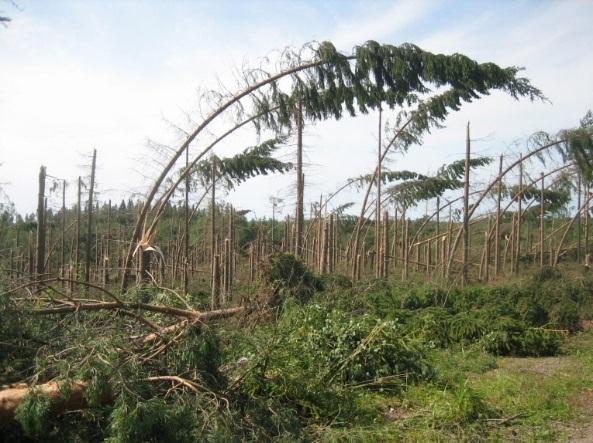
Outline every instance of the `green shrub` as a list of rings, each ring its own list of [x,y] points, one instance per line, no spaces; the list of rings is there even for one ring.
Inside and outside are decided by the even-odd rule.
[[[551,325],[556,328],[562,329],[566,329],[572,332],[578,330],[580,321],[578,306],[575,302],[565,297],[564,299],[555,304],[550,308],[549,315],[549,320]]]
[[[500,318],[493,326],[492,330],[483,336],[478,344],[486,351],[498,355],[531,356],[549,356],[554,355],[558,352],[561,340],[559,336],[552,332],[541,329],[531,328],[521,321],[508,318]]]
[[[524,297],[517,300],[516,310],[523,321],[533,326],[542,326],[550,322],[548,311],[542,306],[538,300],[532,298]]]
[[[449,336],[451,341],[455,343],[470,343],[480,338],[484,334],[488,327],[488,322],[483,319],[477,312],[461,312],[453,316],[449,324]]]
[[[451,342],[450,330],[451,326],[452,316],[447,309],[440,307],[433,307],[416,311],[409,319],[406,325],[406,329],[407,333],[416,338],[430,347],[447,347]]]
[[[555,267],[546,265],[534,272],[532,276],[532,282],[537,284],[549,281],[556,281],[561,279],[562,275],[560,271]]]
[[[278,306],[282,304],[286,298],[294,298],[301,302],[305,302],[310,299],[314,292],[321,291],[323,287],[321,279],[314,275],[299,258],[292,254],[282,253],[276,253],[264,258],[260,264],[259,275],[259,279],[261,286],[262,295],[267,298],[267,303],[271,306]]]
[[[252,342],[244,343],[241,352],[250,362],[249,367],[231,376],[241,380],[242,388],[248,397],[266,399],[270,402],[294,410],[303,417],[324,421],[348,417],[355,408],[355,391],[359,389],[381,389],[400,390],[410,383],[431,376],[431,370],[421,346],[405,338],[399,324],[394,321],[383,321],[371,315],[352,316],[338,310],[329,311],[316,304],[310,304],[304,307],[287,303],[276,327],[258,331],[262,335],[255,336]]]
[[[352,288],[353,284],[351,280],[346,276],[342,274],[328,274],[321,276],[321,282],[324,289],[328,291],[334,291],[347,289]]]

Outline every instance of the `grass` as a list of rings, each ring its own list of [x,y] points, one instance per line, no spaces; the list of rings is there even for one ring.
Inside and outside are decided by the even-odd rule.
[[[495,357],[479,351],[441,351],[432,356],[438,362],[435,381],[411,386],[400,396],[392,396],[380,393],[369,393],[359,397],[358,402],[367,414],[360,417],[361,421],[342,428],[331,427],[318,429],[313,432],[322,442],[376,442],[389,441],[414,442],[485,441],[548,442],[565,441],[580,427],[593,421],[593,410],[589,401],[593,396],[593,331],[585,331],[571,337],[565,342],[564,354],[556,357],[531,358]]]
[[[593,410],[579,399],[593,388],[593,333],[587,330],[572,337],[565,343],[565,355],[543,358],[500,358],[498,368],[485,374],[471,378],[471,384],[483,397],[487,402],[499,409],[504,416],[509,417],[521,414],[509,429],[510,434],[523,435],[518,441],[558,441],[566,437],[570,431],[569,427],[587,419],[592,420]]]
[[[593,298],[593,281],[590,275],[569,279],[557,272],[529,275],[524,282],[493,286],[476,285],[462,289],[374,281],[361,285],[345,285],[339,282],[320,281],[303,267],[294,267],[294,259],[287,256],[270,263],[277,272],[263,285],[277,309],[259,318],[256,312],[244,318],[237,318],[189,329],[186,334],[150,363],[121,359],[129,338],[129,317],[115,317],[107,323],[100,313],[83,313],[69,331],[54,331],[59,342],[49,341],[37,358],[35,369],[67,379],[104,380],[117,395],[113,405],[102,408],[100,401],[76,421],[77,427],[69,426],[69,417],[49,417],[34,397],[20,412],[19,421],[34,438],[48,437],[43,429],[55,425],[52,436],[60,438],[62,429],[93,433],[93,441],[138,441],[163,432],[172,432],[171,441],[307,441],[336,442],[561,441],[585,425],[593,424],[593,411],[589,410],[593,393],[593,329],[570,334],[587,324]],[[202,388],[197,391],[147,382],[150,377],[178,373]],[[7,338],[32,335],[38,323],[22,321],[23,331],[8,324],[3,330]],[[62,348],[72,349],[61,361],[53,358]],[[145,297],[161,297],[159,293],[145,292]],[[20,318],[14,313],[14,326]]]

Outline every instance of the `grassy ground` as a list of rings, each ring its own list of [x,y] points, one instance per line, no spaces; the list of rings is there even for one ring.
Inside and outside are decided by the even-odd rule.
[[[587,442],[593,427],[593,332],[588,330],[570,337],[565,343],[562,355],[555,357],[531,358],[495,358],[479,352],[441,352],[435,356],[439,373],[437,383],[413,385],[402,396],[394,397],[373,393],[363,399],[368,410],[383,411],[372,420],[362,425],[343,429],[320,429],[318,433],[320,440],[328,442],[341,441],[363,442],[396,441],[476,441],[557,442],[562,441]]]
[[[571,274],[548,268],[505,283],[452,288],[419,283],[407,284],[379,280],[353,285],[345,278],[336,275],[319,279],[291,256],[281,255],[271,258],[258,286],[254,286],[248,304],[252,309],[242,316],[190,327],[178,334],[146,346],[129,338],[139,329],[135,318],[88,311],[56,319],[31,317],[6,305],[0,325],[0,341],[11,344],[10,353],[0,353],[0,380],[48,379],[88,381],[88,409],[55,415],[49,400],[34,394],[19,406],[14,435],[31,437],[31,441],[127,441],[232,442],[263,441],[286,442],[444,442],[453,441],[582,442],[593,430],[593,276],[586,272]],[[171,295],[144,288],[125,295],[130,299],[181,307]],[[101,402],[102,392],[114,393],[113,403]],[[170,375],[182,377],[187,383],[170,385]],[[159,313],[145,313],[151,320],[164,322]]]

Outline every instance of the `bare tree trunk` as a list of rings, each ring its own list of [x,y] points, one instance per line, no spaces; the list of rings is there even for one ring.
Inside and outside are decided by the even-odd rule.
[[[327,219],[321,219],[320,217],[320,222],[323,226],[322,233],[320,240],[320,244],[322,245],[321,251],[320,266],[321,274],[328,274],[328,266],[329,262],[328,258],[329,254],[329,224]]]
[[[539,234],[540,250],[540,268],[543,268],[544,264],[544,257],[545,251],[544,238],[545,228],[544,224],[545,220],[544,217],[545,211],[544,204],[545,206],[544,199],[544,174],[542,171],[541,176],[540,201],[540,230]]]
[[[87,208],[87,229],[85,265],[85,282],[90,282],[91,249],[92,224],[93,202],[93,197],[95,180],[96,160],[96,149],[94,149],[92,159],[91,173],[89,193]]]
[[[220,255],[214,255],[212,262],[211,289],[211,306],[214,310],[220,306],[220,293],[219,289],[220,271]]]
[[[584,227],[584,246],[585,256],[589,255],[589,229],[590,213],[589,215],[590,209],[588,204],[585,208]],[[585,201],[590,201],[590,189],[587,183],[585,190]]]
[[[296,115],[297,125],[297,140],[296,163],[296,167],[297,181],[296,185],[297,191],[295,221],[295,227],[294,250],[295,255],[302,257],[303,242],[304,208],[304,186],[303,163],[302,154],[303,156],[303,126],[302,105],[299,103]]]
[[[469,181],[470,159],[470,125],[468,121],[466,132],[466,146],[464,178],[464,201],[463,224],[463,256],[462,260],[463,264],[462,275],[462,284],[465,285],[468,281],[468,267],[469,245]]]
[[[381,248],[382,243],[381,236],[381,186],[382,164],[382,145],[381,141],[382,129],[382,109],[379,107],[378,136],[377,163],[376,174],[376,186],[377,192],[375,214],[375,244],[376,260],[375,277],[378,278],[382,277],[382,265],[383,267]]]
[[[253,283],[255,279],[255,266],[254,247],[254,243],[252,242],[250,243],[249,252],[249,280],[252,284]]]
[[[17,279],[20,278],[21,274],[22,260],[22,254],[20,244],[20,223],[19,225],[17,221],[16,227],[15,244],[15,249],[17,256],[16,261],[17,259],[16,268],[16,275]]]
[[[224,251],[223,278],[222,303],[225,306],[230,299],[231,291],[231,257],[232,253],[231,242],[230,238],[226,238],[224,242]]]
[[[215,193],[216,171],[216,167],[212,159],[211,172],[211,179],[212,183],[211,192],[211,202],[210,239],[210,255],[211,263],[213,263],[216,252],[215,248],[216,238],[216,210]]]
[[[45,247],[46,235],[45,222],[46,218],[45,209],[45,190],[46,168],[42,165],[39,172],[38,193],[37,224],[37,235],[36,242],[37,240],[36,255],[36,278],[45,272]]]
[[[577,236],[577,242],[576,257],[577,263],[581,264],[581,248],[582,244],[581,229],[581,214],[580,209],[577,214],[576,226]],[[577,176],[577,208],[581,208],[581,200],[582,182],[580,172]]]
[[[486,254],[485,261],[485,277],[487,283],[490,279],[490,266],[491,244],[490,240],[491,224],[491,219],[489,215],[488,222],[488,229],[486,233],[485,244],[486,249],[485,254]]]
[[[79,277],[80,265],[81,225],[81,201],[82,181],[79,175],[77,185],[77,198],[76,221],[76,240],[75,263],[75,271],[76,279],[80,278]]]
[[[497,277],[500,273],[500,237],[501,215],[502,184],[501,178],[498,182],[497,193],[497,208],[495,226],[495,274]],[[502,174],[503,168],[503,156],[501,153],[499,163],[499,178]]]
[[[112,208],[112,204],[110,199],[108,202],[107,227],[107,234],[105,240],[105,251],[103,259],[104,268],[103,269],[104,274],[103,277],[103,283],[106,287],[110,281],[111,255],[111,228]]]
[[[392,243],[390,253],[392,260],[394,271],[397,267],[398,251],[398,216],[397,205],[394,210],[393,233]]]
[[[441,249],[440,226],[440,197],[436,197],[436,231],[435,254],[435,274],[437,274],[439,269],[441,256]]]
[[[521,246],[522,218],[522,209],[523,187],[523,179],[524,167],[522,159],[524,155],[520,154],[519,173],[519,177],[518,202],[517,225],[516,232],[516,246],[515,261],[514,259],[515,266],[513,272],[516,273],[519,271],[520,263]]]
[[[65,276],[65,233],[66,215],[65,194],[66,184],[66,180],[62,180],[62,208],[61,213],[62,211],[61,218],[61,243],[60,266],[60,275],[63,279]],[[62,282],[62,288],[65,284],[65,282]]]
[[[286,216],[284,227],[284,234],[283,239],[282,252],[287,252],[292,251],[291,239],[292,235],[291,236],[292,230],[290,220],[290,216]]]
[[[386,278],[388,277],[389,261],[389,251],[388,247],[389,243],[389,219],[388,212],[384,210],[383,219],[382,254],[382,264],[381,277]]]
[[[235,210],[231,205],[230,209],[229,230],[230,248],[229,279],[229,297],[231,297],[233,289],[236,268],[235,255],[236,246],[235,223]]]
[[[409,226],[409,219],[402,218],[403,224],[402,222],[403,228],[402,239],[403,263],[402,278],[404,281],[408,279],[409,271],[409,261],[408,257],[409,253],[408,243],[409,239],[409,232],[408,234]]]
[[[571,219],[566,228],[560,240],[555,254],[554,255],[554,259],[553,264],[557,266],[561,253],[563,244],[564,244],[567,234],[572,226],[577,220],[580,216],[580,213],[583,209],[588,207],[590,201],[593,196],[589,196],[588,200],[581,205],[577,207],[577,214]]]
[[[447,228],[447,232],[445,252],[446,261],[443,261],[443,266],[444,276],[448,281],[451,277],[451,268],[447,260],[448,260],[451,255],[452,248],[453,228],[452,211],[452,207],[450,204],[449,206],[448,223]]]
[[[317,232],[315,240],[315,254],[314,259],[317,269],[322,273],[322,263],[323,241],[322,237],[323,235],[323,221],[321,212],[323,197],[321,194],[319,204],[319,209],[316,216],[316,220]]]
[[[506,263],[508,253],[509,247],[510,244],[510,268],[512,273],[515,268],[515,257],[516,257],[514,253],[516,237],[516,228],[517,224],[516,221],[517,215],[515,212],[512,216],[511,233],[509,238],[505,246],[503,265]]]
[[[33,235],[32,231],[29,231],[28,242],[28,263],[27,270],[30,275],[34,275],[34,274],[36,270],[35,264],[36,266],[35,260],[36,256],[35,255],[35,245],[33,239]]]
[[[188,282],[189,260],[189,195],[190,175],[191,174],[187,173],[185,179],[184,208],[184,251],[183,274],[183,293],[186,294],[188,293]],[[186,146],[186,160],[185,164],[186,170],[189,166],[189,146]]]

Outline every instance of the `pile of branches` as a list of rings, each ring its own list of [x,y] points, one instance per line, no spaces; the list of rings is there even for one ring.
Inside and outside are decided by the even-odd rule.
[[[171,372],[167,364],[174,361],[169,353],[178,346],[184,347],[185,337],[203,334],[206,323],[242,313],[244,309],[241,305],[217,310],[202,311],[196,308],[196,302],[171,289],[144,285],[119,296],[109,290],[95,284],[56,277],[35,280],[10,289],[2,294],[0,333],[1,345],[7,352],[2,352],[0,381],[4,386],[0,393],[0,425],[11,425],[14,419],[25,412],[29,400],[40,395],[47,404],[45,413],[61,413],[111,402],[117,378],[124,384],[130,381],[127,375],[131,371],[149,372],[142,382],[181,386],[185,389],[195,390],[198,382],[192,377]],[[207,358],[197,366],[210,364]],[[22,427],[27,431],[27,425],[21,420]]]

